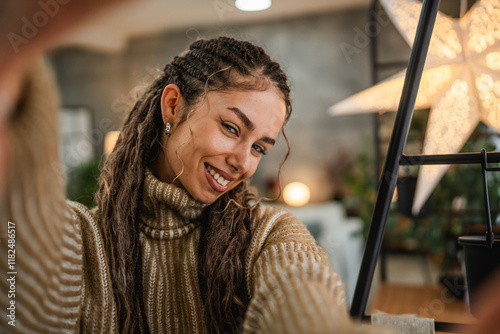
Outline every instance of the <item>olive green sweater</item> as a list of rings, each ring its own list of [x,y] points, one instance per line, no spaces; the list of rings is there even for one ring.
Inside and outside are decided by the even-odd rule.
[[[118,327],[116,310],[107,258],[104,250],[97,212],[77,203],[65,201],[65,182],[58,156],[57,141],[57,98],[50,74],[40,65],[30,76],[24,91],[23,105],[12,121],[10,168],[7,189],[0,205],[0,284],[2,288],[0,295],[0,332],[82,333],[115,333]],[[360,326],[351,322],[346,311],[344,290],[339,277],[330,267],[325,253],[318,247],[305,226],[288,212],[262,205],[251,227],[251,242],[245,261],[245,279],[250,302],[245,318],[240,320],[243,333],[358,333],[377,332],[375,328]],[[197,272],[198,264],[198,249],[202,227],[198,219],[205,205],[197,202],[184,190],[158,180],[151,173],[147,173],[144,188],[144,200],[140,217],[145,311],[150,330],[154,333],[206,333]],[[15,259],[9,263],[7,253],[15,248]]]

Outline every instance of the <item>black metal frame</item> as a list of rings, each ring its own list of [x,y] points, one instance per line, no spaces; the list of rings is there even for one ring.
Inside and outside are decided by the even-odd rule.
[[[365,312],[368,297],[384,234],[386,222],[395,188],[399,169],[403,165],[456,164],[483,164],[483,170],[485,164],[490,163],[500,162],[500,152],[488,153],[487,158],[485,153],[474,153],[431,155],[417,155],[405,156],[403,152],[407,138],[416,98],[431,37],[439,6],[440,0],[424,0],[422,6],[414,43],[412,48],[399,107],[397,113],[384,167],[379,180],[379,188],[366,245],[350,312],[352,317],[362,320],[366,320],[370,318]],[[447,331],[456,330],[456,324],[441,322],[435,322],[435,330],[440,331]],[[376,53],[376,47],[372,46],[371,52]],[[375,10],[376,5],[372,4],[371,11]],[[376,81],[376,76],[372,72],[372,78]]]
[[[380,179],[378,193],[366,246],[350,313],[353,317],[362,318],[366,307],[369,291],[382,241],[391,201],[396,184],[399,167],[399,162],[402,156],[413,112],[416,97],[434,24],[439,6],[439,0],[424,0],[421,13],[405,79],[402,95],[397,113],[385,163]]]
[[[380,118],[378,113],[374,113],[372,116],[373,130],[373,153],[375,182],[375,186],[379,187],[379,181],[381,158],[380,152],[381,142],[379,134],[380,122]],[[378,72],[379,67],[386,65],[384,64],[380,64],[378,60],[377,38],[377,34],[370,34],[370,57],[371,79],[373,86],[379,82]],[[382,282],[386,281],[386,252],[382,244],[380,252],[380,276]],[[378,0],[372,0],[369,10],[368,20],[372,26],[376,21],[376,13]]]

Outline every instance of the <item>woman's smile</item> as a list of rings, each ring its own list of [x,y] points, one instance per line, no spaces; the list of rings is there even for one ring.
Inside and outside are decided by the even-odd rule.
[[[215,191],[221,192],[221,193],[226,191],[228,187],[227,188],[228,184],[235,179],[231,177],[226,173],[213,167],[206,163],[205,162],[206,172],[206,176],[209,183]]]
[[[172,123],[172,133],[163,136],[164,149],[157,160],[154,172],[159,179],[183,187],[197,200],[208,204],[212,203],[219,197],[253,175],[262,157],[273,145],[285,121],[286,107],[282,97],[274,87],[264,90],[209,92],[204,99],[189,115],[185,121],[181,117],[186,110],[182,110],[178,89],[167,86],[163,94],[163,118]]]

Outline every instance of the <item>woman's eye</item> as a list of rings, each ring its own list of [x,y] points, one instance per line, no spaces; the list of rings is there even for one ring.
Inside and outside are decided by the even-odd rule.
[[[225,123],[223,122],[222,124],[228,131],[237,135],[238,133],[238,132],[237,128],[231,125],[232,124]]]
[[[266,155],[265,149],[262,146],[255,144],[253,145],[253,149],[257,151],[259,153],[263,155]]]

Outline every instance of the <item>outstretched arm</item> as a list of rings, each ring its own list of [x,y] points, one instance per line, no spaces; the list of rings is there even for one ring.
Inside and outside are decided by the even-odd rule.
[[[388,333],[387,329],[365,326],[352,322],[347,313],[344,288],[339,276],[333,271],[323,250],[317,246],[314,239],[303,224],[290,213],[263,206],[261,210],[261,221],[257,223],[248,258],[249,273],[247,277],[249,284],[248,289],[251,296],[251,300],[244,324],[244,333]]]
[[[65,182],[58,156],[57,138],[58,128],[57,120],[58,102],[55,85],[47,68],[40,64],[32,69],[23,84],[17,110],[10,120],[8,129],[9,147],[8,174],[4,196],[0,201],[0,280],[2,288],[0,295],[0,332],[31,332],[50,333],[78,331],[82,290],[82,246],[80,228],[75,216],[68,210],[65,201]]]
[[[16,0],[14,1],[3,1],[0,5],[0,33],[2,37],[0,41],[0,195],[5,192],[5,185],[7,163],[10,159],[8,153],[8,143],[9,139],[6,133],[10,126],[8,120],[16,110],[15,106],[18,100],[22,84],[26,73],[43,53],[58,43],[59,39],[72,31],[80,24],[98,13],[115,5],[132,1],[131,0]]]

